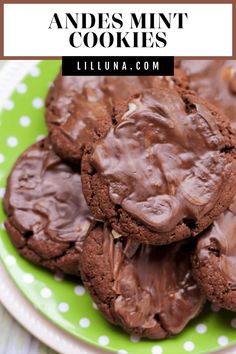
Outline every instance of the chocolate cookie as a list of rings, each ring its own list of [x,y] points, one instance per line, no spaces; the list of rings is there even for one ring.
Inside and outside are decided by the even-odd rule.
[[[101,135],[103,131],[107,129],[111,122],[111,117],[114,106],[118,104],[124,99],[128,99],[129,96],[145,88],[158,87],[159,79],[154,76],[145,77],[103,76],[63,77],[59,74],[49,92],[46,102],[46,121],[49,129],[51,142],[55,150],[60,157],[72,163],[78,163],[81,158],[85,143],[95,137]],[[173,79],[179,83],[183,80],[181,70],[176,69],[176,75]]]
[[[189,87],[197,92],[201,97],[205,98],[223,110],[231,120],[234,131],[236,131],[236,60],[184,60],[179,62],[177,65],[183,69],[187,75],[189,80]]]
[[[7,230],[15,247],[19,250],[20,254],[34,263],[50,269],[54,271],[59,270],[65,273],[79,275],[80,254],[82,249],[84,238],[90,226],[92,219],[82,192],[81,183],[80,171],[73,169],[62,162],[59,157],[55,154],[46,139],[28,148],[19,158],[16,162],[8,179],[5,197],[4,198],[4,208],[7,214],[8,218],[5,224]]]
[[[166,244],[196,235],[207,227],[223,211],[227,208],[235,192],[235,142],[225,116],[214,107],[190,92],[182,90],[178,90],[163,78],[158,90],[153,91],[145,90],[129,100],[128,104],[124,105],[106,135],[95,144],[88,144],[82,161],[82,183],[87,202],[92,212],[97,219],[108,219],[112,226],[118,233],[135,238],[139,242],[154,244]]]
[[[190,260],[191,245],[185,242],[164,246],[158,246],[142,245],[127,238],[120,237],[105,224],[99,226],[90,232],[85,240],[81,266],[81,275],[85,285],[88,289],[98,307],[109,321],[122,327],[129,333],[144,337],[155,339],[165,338],[181,332],[191,319],[197,316],[203,306],[205,298],[197,286],[191,275]]]
[[[227,211],[221,214],[217,220],[213,224],[210,229],[203,233],[198,242],[192,262],[194,276],[198,283],[205,293],[208,299],[221,307],[234,311],[236,311],[236,241],[235,237],[236,225],[236,197]]]

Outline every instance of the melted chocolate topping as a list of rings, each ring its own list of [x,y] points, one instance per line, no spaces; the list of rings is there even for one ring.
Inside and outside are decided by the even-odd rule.
[[[80,174],[67,165],[63,163],[50,147],[42,142],[41,146],[38,144],[33,146],[26,150],[14,167],[8,181],[6,203],[7,212],[12,216],[16,227],[21,233],[27,236],[31,233],[40,239],[45,238],[63,242],[75,242],[77,247],[80,249],[84,238],[89,228],[92,219],[83,195]]]
[[[114,280],[113,290],[117,295],[112,305],[112,310],[124,325],[133,328],[153,329],[159,320],[162,326],[168,334],[177,334],[185,327],[188,322],[198,314],[205,300],[193,279],[191,274],[189,245],[185,243],[179,243],[166,246],[152,246],[139,244],[126,238],[124,240],[121,238],[114,240],[111,230],[105,225],[104,232],[103,251],[109,258]]]
[[[127,99],[133,94],[146,88],[158,87],[159,79],[153,76],[143,77],[134,76],[132,77],[109,76],[107,77],[103,76],[63,77],[59,75],[53,88],[53,107],[54,115],[48,115],[48,122],[55,125],[63,126],[63,133],[73,141],[79,140],[82,144],[89,140],[90,134],[97,126],[98,122],[108,116],[110,117],[113,111],[113,106],[119,104],[123,99]]]
[[[189,78],[191,89],[196,90],[199,95],[207,99],[225,112],[231,120],[233,129],[236,130],[236,60],[182,60],[181,65],[182,69],[185,71]]]
[[[221,214],[214,222],[212,226],[209,231],[205,232],[203,236],[199,239],[196,252],[198,257],[200,261],[203,260],[208,261],[209,257],[209,253],[213,252],[217,255],[218,259],[218,266],[219,270],[226,280],[236,285],[236,220],[236,196],[234,200],[228,209],[228,210]]]
[[[183,219],[198,220],[213,208],[226,182],[224,171],[230,167],[221,151],[224,147],[224,139],[217,126],[210,110],[193,96],[191,105],[185,101],[175,89],[170,87],[169,82],[163,79],[163,86],[153,92],[145,90],[138,96],[130,100],[128,109],[119,120],[118,124],[110,129],[105,137],[96,144],[91,160],[98,173],[105,177],[108,184],[110,197],[113,203],[119,205],[137,219],[155,231],[160,232],[168,232],[173,230]]]

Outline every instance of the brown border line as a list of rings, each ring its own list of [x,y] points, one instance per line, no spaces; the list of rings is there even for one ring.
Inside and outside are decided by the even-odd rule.
[[[16,2],[16,0],[0,0],[0,31],[1,29],[0,38],[0,60],[7,60],[16,59],[14,60],[23,59],[29,60],[36,59],[40,59],[44,60],[49,59],[53,60],[56,59],[61,59],[61,57],[56,57],[36,56],[26,56],[28,57],[20,56],[3,56],[4,44],[4,38],[3,33],[4,27],[3,4],[52,4],[56,3],[77,4],[93,4],[97,3],[104,4],[122,4],[129,3],[133,4],[138,3],[144,3],[144,0],[120,0],[116,1],[104,0],[101,1],[97,0],[89,0],[85,2],[77,0],[70,0],[69,2],[65,2],[65,0],[49,0],[51,1],[43,0],[34,1],[30,0],[25,0],[22,2]],[[236,0],[209,0],[206,2],[203,0],[196,1],[186,0],[176,1],[178,0],[165,0],[157,2],[156,0],[148,0],[147,4],[164,4],[173,3],[184,4],[188,3],[195,4],[232,4],[233,7],[232,12],[232,56],[216,57],[209,57],[204,56],[194,57],[190,56],[186,57],[175,57],[178,59],[223,59],[227,60],[232,59],[236,59]]]
[[[3,37],[4,27],[3,10],[3,3],[0,2],[0,32],[1,30],[0,37],[0,59],[1,59],[3,55],[3,51],[4,47],[3,41],[4,35]]]
[[[233,27],[232,40],[233,58],[236,59],[236,0],[233,0],[232,3],[233,7],[232,14]]]
[[[66,0],[41,0],[35,1],[29,0],[25,0],[21,2],[17,2],[16,0],[0,0],[0,3],[7,4],[9,3],[14,4],[61,4],[59,3],[66,4],[98,4],[96,3],[103,4],[133,4],[140,3],[147,4],[151,3],[160,4],[169,4],[167,3],[174,4],[208,4],[218,4],[216,3],[222,4],[233,3],[236,1],[234,0],[210,0],[206,1],[202,0],[197,1],[185,0],[162,0],[158,1],[154,0],[149,0],[145,3],[144,0],[119,0],[115,1],[107,0],[91,0],[85,1],[75,0],[71,0],[67,2],[64,1]]]

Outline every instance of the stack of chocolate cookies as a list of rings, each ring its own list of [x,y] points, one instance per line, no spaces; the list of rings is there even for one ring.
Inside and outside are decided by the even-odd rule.
[[[62,77],[60,73],[49,91],[46,103],[46,120],[49,131],[48,137],[28,148],[16,162],[9,177],[4,202],[4,207],[7,215],[6,228],[13,243],[23,256],[34,263],[52,270],[80,277],[101,311],[110,322],[120,326],[129,333],[148,338],[157,339],[169,337],[181,332],[191,319],[198,315],[207,299],[223,307],[236,311],[236,233],[236,153],[236,61],[180,61],[176,64],[175,77]]]

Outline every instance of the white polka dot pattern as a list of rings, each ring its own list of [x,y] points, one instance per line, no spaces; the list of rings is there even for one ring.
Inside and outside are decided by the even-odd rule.
[[[54,274],[54,278],[57,282],[61,282],[64,278],[64,275],[61,273],[56,273],[58,274]]]
[[[206,325],[204,324],[198,324],[196,327],[196,329],[197,333],[202,334],[206,333],[207,329]]]
[[[16,147],[18,144],[18,139],[16,137],[12,136],[10,137],[8,137],[7,140],[7,145],[10,147]]]
[[[40,74],[40,69],[37,67],[35,67],[30,70],[30,75],[33,77],[38,77]]]
[[[22,116],[20,119],[20,125],[23,127],[28,127],[30,125],[31,121],[29,117],[27,116]]]
[[[0,164],[2,164],[5,160],[5,156],[4,155],[0,153]]]
[[[34,278],[33,274],[27,273],[23,275],[23,279],[24,283],[28,284],[32,284],[34,282]]]
[[[107,346],[109,343],[109,338],[108,337],[104,335],[105,336],[100,336],[98,339],[99,344],[102,346]]]
[[[161,346],[157,345],[156,345],[152,347],[152,349],[151,353],[154,354],[162,354],[163,352],[163,350]]]
[[[75,294],[79,296],[81,296],[85,294],[85,290],[84,286],[80,285],[79,285],[75,287],[74,290]]]
[[[42,99],[40,98],[35,98],[32,103],[33,107],[37,109],[39,109],[43,107],[44,103]]]
[[[3,104],[3,107],[4,109],[9,111],[13,109],[14,107],[14,102],[11,100],[5,100]]]
[[[58,308],[60,312],[64,313],[69,311],[69,305],[67,303],[63,302],[59,304]]]
[[[140,341],[140,338],[139,337],[135,335],[131,335],[130,340],[132,341],[130,342],[136,343]]]
[[[193,351],[195,347],[194,343],[191,341],[186,341],[184,344],[184,349],[189,352]]]
[[[8,266],[12,266],[16,264],[16,260],[14,256],[9,255],[5,258],[5,262]]]
[[[92,305],[92,307],[96,310],[98,310],[98,308],[97,304],[93,302]]]
[[[39,135],[36,137],[36,141],[39,141],[44,139],[45,137],[45,135]]]
[[[214,312],[219,312],[220,311],[220,307],[215,304],[211,304],[211,310]]]
[[[40,293],[43,298],[47,299],[51,297],[52,295],[52,291],[48,288],[43,288]]]
[[[0,198],[3,198],[5,193],[5,188],[0,188]]]
[[[21,94],[22,94],[26,93],[27,89],[27,88],[26,84],[22,83],[20,83],[17,87],[17,92]]]
[[[90,325],[90,320],[87,318],[81,318],[79,322],[80,327],[84,328],[88,328]]]
[[[225,336],[220,336],[217,341],[220,346],[227,346],[228,344],[228,338]]]

